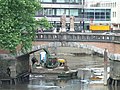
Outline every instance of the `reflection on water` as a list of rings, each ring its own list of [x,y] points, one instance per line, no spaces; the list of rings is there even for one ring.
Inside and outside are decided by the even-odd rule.
[[[84,83],[77,79],[71,80],[60,80],[52,81],[44,80],[37,78],[35,80],[35,77],[32,81],[32,78],[29,83],[19,84],[15,86],[16,85],[8,86],[10,85],[5,85],[0,87],[0,90],[120,90],[120,87],[111,87],[105,86],[101,84],[88,84]]]

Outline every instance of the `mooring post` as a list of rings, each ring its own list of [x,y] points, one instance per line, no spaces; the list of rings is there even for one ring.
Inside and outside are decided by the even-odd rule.
[[[107,74],[107,68],[108,56],[107,49],[105,47],[104,56],[104,85],[107,85],[107,76],[108,72]]]

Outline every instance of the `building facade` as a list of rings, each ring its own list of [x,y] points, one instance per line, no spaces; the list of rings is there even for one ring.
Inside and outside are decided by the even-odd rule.
[[[95,2],[90,3],[85,0],[41,0],[41,5],[43,8],[43,9],[37,12],[36,19],[39,19],[43,17],[47,17],[48,21],[54,25],[57,29],[60,29],[61,25],[60,24],[61,20],[60,19],[64,13],[66,16],[66,30],[69,29],[70,31],[70,17],[73,16],[74,16],[74,30],[76,31],[80,31],[84,29],[87,30],[91,22],[97,24],[109,24],[113,30],[119,30],[120,28],[120,19],[119,21],[120,15],[120,0],[108,1],[99,2],[95,0]]]
[[[70,27],[70,17],[73,16],[74,16],[75,20],[74,19],[75,30],[79,30],[80,21],[82,21],[84,16],[84,2],[86,1],[82,0],[41,0],[41,5],[43,8],[43,9],[37,12],[36,19],[42,18],[43,17],[47,17],[48,21],[52,23],[55,27],[59,29],[60,27],[60,19],[63,14],[67,15],[66,16],[66,29],[69,29]]]
[[[85,6],[84,11],[85,16],[84,17],[85,23],[85,27],[88,27],[85,29],[89,30],[89,28],[90,24],[103,25],[109,25],[110,27],[111,23],[111,8],[109,7],[100,7],[98,3],[93,4],[87,3],[90,5]]]
[[[111,26],[113,30],[120,30],[120,19],[119,21],[120,17],[120,0],[113,0],[115,1],[105,2],[101,2],[100,6],[103,7],[103,6],[106,7],[110,7],[111,9]]]
[[[107,8],[111,9],[110,14],[110,19],[111,29],[115,31],[118,31],[119,33],[120,27],[120,19],[119,21],[120,15],[120,0],[116,0],[112,1],[113,0],[109,1],[111,0],[107,1],[97,2],[90,4],[92,5],[87,5],[90,7],[96,7],[103,8]],[[108,14],[107,12],[107,16],[108,18]]]

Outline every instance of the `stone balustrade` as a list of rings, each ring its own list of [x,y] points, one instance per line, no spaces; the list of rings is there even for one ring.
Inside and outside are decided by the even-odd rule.
[[[40,41],[55,42],[64,42],[62,41],[71,42],[86,42],[84,41],[91,42],[108,42],[109,43],[110,42],[115,43],[113,42],[118,43],[120,43],[120,36],[118,35],[103,35],[100,33],[88,33],[90,34],[86,33],[70,33],[64,32],[66,33],[37,33],[36,36],[35,41]]]

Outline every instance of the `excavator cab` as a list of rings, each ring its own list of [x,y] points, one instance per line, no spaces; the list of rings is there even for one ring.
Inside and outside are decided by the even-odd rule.
[[[66,66],[67,63],[65,59],[58,59],[57,57],[50,55],[49,51],[47,50],[49,49],[43,48],[42,51],[43,49],[46,54],[45,55],[45,59],[43,60],[41,60],[41,65],[46,68],[52,68],[50,69],[55,68],[59,66],[63,66],[61,67]]]
[[[58,65],[58,61],[56,57],[52,57],[48,58],[48,60],[46,62],[46,63],[45,67],[48,68],[56,68]]]
[[[46,55],[42,55],[46,58],[42,60],[41,61],[42,66],[44,66],[46,68],[56,68],[58,65],[58,61],[57,57],[50,55],[49,51],[45,48],[41,49],[44,50],[45,54]]]

